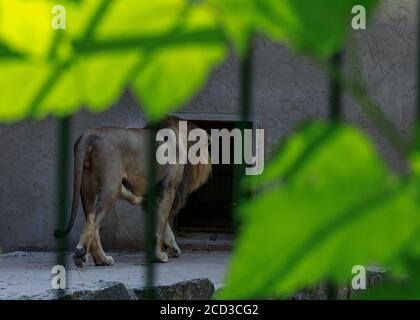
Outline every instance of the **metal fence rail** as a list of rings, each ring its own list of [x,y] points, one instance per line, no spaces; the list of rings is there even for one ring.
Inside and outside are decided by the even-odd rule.
[[[68,173],[70,136],[71,138],[70,129],[70,118],[67,117],[58,119],[58,141],[57,148],[58,154],[57,158],[56,183],[56,197],[57,201],[56,206],[57,209],[56,230],[64,230],[67,219],[68,205],[68,201],[67,194],[68,196],[69,177]],[[67,236],[63,237],[56,238],[56,264],[64,266],[65,270],[67,270],[67,262],[65,254],[68,245]],[[66,290],[61,290],[57,290],[57,299],[61,299],[64,295]]]

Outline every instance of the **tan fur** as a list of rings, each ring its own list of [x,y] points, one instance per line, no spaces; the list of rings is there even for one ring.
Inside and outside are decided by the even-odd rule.
[[[140,205],[149,187],[147,179],[148,160],[147,143],[151,130],[146,128],[140,129],[126,129],[111,127],[102,127],[91,129],[79,138],[75,145],[74,186],[72,209],[69,225],[64,232],[56,231],[56,237],[61,237],[70,232],[75,221],[80,195],[86,219],[86,223],[75,252],[74,259],[77,266],[82,267],[89,252],[92,256],[96,265],[110,265],[114,262],[111,256],[106,256],[101,244],[99,232],[100,222],[118,199],[124,200],[136,205]],[[180,251],[168,222],[169,216],[178,212],[185,204],[188,195],[206,182],[211,173],[211,164],[188,164],[157,165],[156,179],[153,183],[160,186],[160,194],[157,206],[157,222],[156,239],[157,243],[155,255],[156,260],[160,262],[166,262],[169,256],[178,256]],[[160,123],[160,128],[171,128],[179,137],[178,126],[178,118],[170,117]],[[197,126],[188,122],[188,132]],[[208,163],[211,159],[207,153],[201,156],[206,157]],[[162,251],[164,247],[168,247],[168,254]]]

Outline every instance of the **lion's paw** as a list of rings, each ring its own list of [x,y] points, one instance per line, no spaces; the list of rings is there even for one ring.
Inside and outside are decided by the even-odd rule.
[[[74,254],[73,259],[74,263],[77,268],[83,268],[84,264],[84,262],[82,258],[77,258]]]
[[[154,262],[161,263],[166,263],[168,260],[168,255],[164,252],[160,252],[156,253],[156,254]]]
[[[83,266],[87,261],[87,253],[85,248],[84,247],[82,248],[76,248],[75,252],[73,256],[74,264],[75,262],[76,267],[80,268],[84,267]]]
[[[181,250],[178,248],[169,247],[168,250],[168,254],[169,258],[175,258],[180,257],[181,253]]]
[[[115,261],[114,263],[114,260],[112,256],[106,256],[107,262],[109,266],[114,265]]]
[[[113,257],[111,256],[105,256],[103,260],[96,262],[98,261],[95,261],[95,265],[98,266],[111,266],[115,263]]]

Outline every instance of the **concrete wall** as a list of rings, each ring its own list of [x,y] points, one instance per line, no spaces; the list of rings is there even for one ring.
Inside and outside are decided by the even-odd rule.
[[[0,245],[5,252],[20,249],[52,249],[54,245],[53,233],[55,222],[55,190],[56,120],[49,118],[39,122],[22,122],[11,125],[0,125]],[[386,0],[367,31],[354,32],[355,38],[360,47],[360,53],[365,77],[372,95],[402,133],[407,133],[412,118],[415,99],[415,0]],[[260,115],[263,127],[266,131],[266,151],[268,152],[302,120],[325,117],[327,113],[328,81],[318,67],[306,59],[295,55],[281,45],[258,39],[255,43],[256,60],[255,71],[255,91],[254,112]],[[238,112],[238,62],[232,57],[222,66],[215,70],[204,89],[180,112],[231,114]],[[120,202],[103,222],[102,232],[105,249],[137,249],[143,247],[143,219],[139,208]],[[136,127],[144,124],[142,114],[130,94],[125,94],[115,106],[101,114],[80,113],[72,118],[73,141],[87,129],[95,126],[112,125],[127,127]],[[352,99],[346,97],[346,117],[371,133],[390,165],[397,170],[404,169],[404,163],[358,109]],[[83,215],[80,210],[77,223],[71,234],[71,245],[75,243],[82,227]]]

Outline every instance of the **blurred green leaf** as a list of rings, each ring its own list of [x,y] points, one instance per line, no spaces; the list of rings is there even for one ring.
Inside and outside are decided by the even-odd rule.
[[[294,49],[320,57],[328,56],[342,44],[351,19],[351,8],[354,4],[365,5],[369,11],[376,1],[372,0],[355,1],[309,0],[294,1],[256,0],[209,0],[205,1],[171,0],[144,1],[130,0],[92,0],[76,1],[64,0],[59,3],[66,8],[67,30],[54,30],[51,26],[52,15],[51,8],[57,4],[54,0],[0,0],[0,56],[1,60],[20,59],[25,61],[13,62],[14,67],[2,67],[2,75],[10,77],[11,81],[4,80],[0,89],[9,95],[0,101],[0,120],[11,121],[27,116],[39,118],[49,114],[68,115],[85,106],[95,111],[105,110],[117,100],[124,89],[130,84],[150,120],[156,120],[188,102],[205,83],[212,69],[222,63],[227,54],[226,41],[221,33],[222,27],[242,53],[246,49],[253,31],[261,31],[274,39],[284,41]],[[23,89],[13,81],[32,77],[35,67],[44,70],[33,77],[33,83]],[[21,95],[16,104],[8,97]]]
[[[409,163],[411,171],[419,181],[420,183],[420,123],[415,123],[414,128],[414,142],[409,154]]]
[[[127,86],[129,81],[132,69],[142,60],[141,55],[135,52],[128,52],[113,54],[112,52],[103,54],[99,53],[95,55],[82,57],[72,63],[62,71],[62,75],[49,93],[46,98],[37,111],[37,116],[42,117],[50,113],[52,113],[63,116],[76,112],[81,106],[87,106],[90,110],[95,112],[102,111],[112,105],[122,92]]]
[[[100,40],[114,38],[119,39],[142,35],[155,35],[167,33],[176,25],[183,16],[183,12],[188,5],[188,1],[182,0],[160,0],[156,1],[120,0],[114,0],[106,14],[103,21],[98,28],[95,34],[95,38]]]
[[[200,89],[206,81],[210,71],[224,60],[225,54],[223,46],[206,47],[202,46],[196,47],[185,47],[157,52],[144,67],[134,81],[133,87],[138,98],[145,107],[145,111],[149,118],[153,120],[157,120],[175,109],[180,107],[190,99],[192,95]]]
[[[226,288],[222,291],[221,298],[265,298],[277,295],[289,295],[299,289],[313,286],[323,279],[340,285],[353,276],[351,272],[353,266],[374,263],[383,266],[392,266],[401,250],[407,246],[420,225],[420,210],[416,187],[410,181],[400,180],[389,172],[371,142],[359,131],[349,126],[328,124],[318,122],[302,129],[288,140],[282,148],[282,156],[277,157],[267,166],[266,173],[258,183],[260,190],[256,197],[242,204],[239,210],[241,230],[227,278]]]
[[[295,50],[319,58],[327,58],[343,46],[347,34],[351,27],[352,15],[351,11],[354,5],[364,5],[369,15],[378,0],[372,0],[280,0],[209,0],[220,13],[221,19],[227,33],[235,44],[239,52],[243,54],[249,40],[251,32],[261,32],[276,40],[282,41]]]
[[[209,43],[203,42],[195,42],[187,43],[182,46],[176,46],[154,51],[150,55],[149,59],[141,69],[133,83],[133,87],[139,100],[145,108],[146,113],[150,119],[157,120],[175,109],[180,107],[191,99],[192,96],[204,85],[211,70],[218,65],[226,58],[227,50],[223,37],[218,40]],[[206,5],[192,5],[183,18],[183,21],[173,35],[169,35],[168,39],[186,31],[197,30],[203,30],[203,28],[211,28],[218,29],[212,12]]]
[[[218,18],[229,38],[233,43],[236,49],[240,55],[245,55],[251,36],[252,31],[254,30],[257,11],[255,5],[255,0],[207,0],[215,9],[218,14]]]
[[[66,8],[67,24],[66,30],[55,30],[51,27],[52,7],[57,4],[51,0],[0,0],[0,15],[8,17],[0,22],[0,71],[2,75],[0,90],[7,93],[0,98],[0,120],[13,121],[26,117],[41,118],[49,114],[61,116],[72,114],[84,106],[93,111],[102,111],[114,104],[123,91],[130,85],[151,120],[157,120],[188,101],[203,85],[212,69],[224,60],[227,50],[224,39],[221,34],[212,9],[205,3],[192,3],[186,0],[165,0],[140,2],[133,0],[94,0],[76,1],[64,0],[60,3]],[[22,89],[22,83],[31,81],[30,85]]]
[[[54,31],[51,26],[51,11],[52,5],[50,1],[38,0],[30,0],[26,1],[18,0],[2,0],[0,3],[0,38],[1,42],[6,43],[9,48],[19,52],[25,52],[37,57],[45,57],[54,36]]]
[[[4,61],[0,60],[0,86],[1,90],[0,101],[0,119],[7,122],[19,120],[27,113],[28,107],[36,96],[42,84],[46,80],[51,69],[47,65],[40,63],[31,63],[24,60],[14,60]]]

